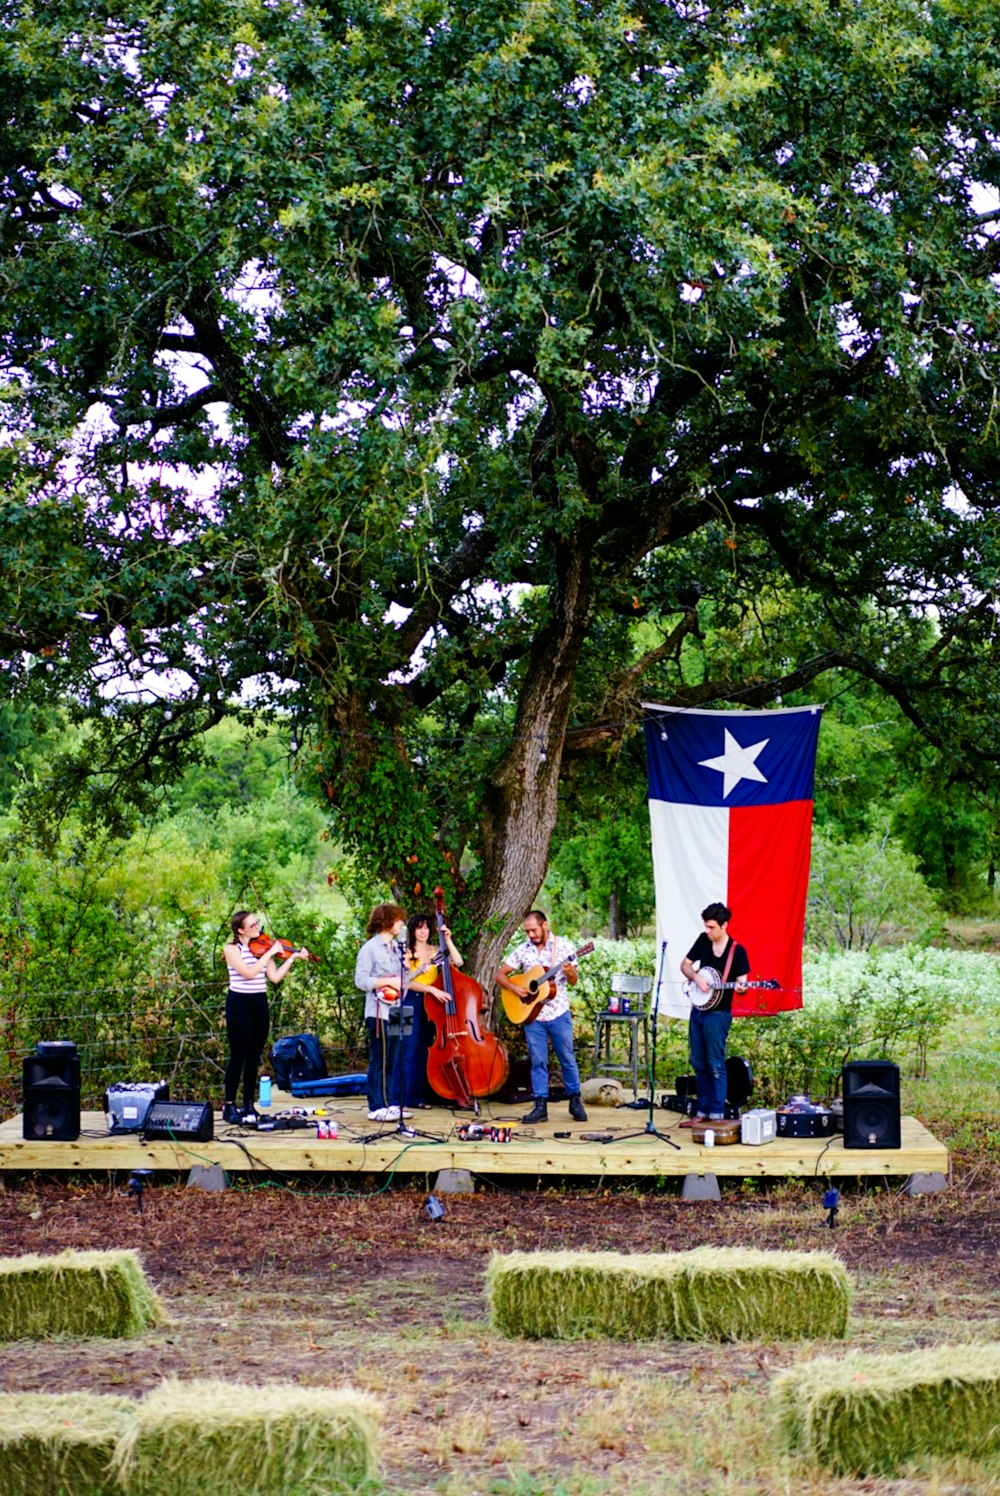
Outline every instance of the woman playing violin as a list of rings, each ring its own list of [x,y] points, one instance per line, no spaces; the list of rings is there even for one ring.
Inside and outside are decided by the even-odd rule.
[[[226,1001],[226,1023],[229,1053],[225,1074],[224,1122],[239,1124],[245,1118],[255,1118],[253,1104],[261,1058],[268,1035],[270,1020],[266,982],[280,983],[297,960],[310,958],[306,948],[293,950],[280,965],[276,957],[286,953],[287,943],[276,940],[255,956],[251,950],[251,943],[259,948],[260,921],[247,910],[235,912],[231,920],[233,939],[222,949],[229,973],[229,988]],[[237,1094],[242,1081],[243,1109],[237,1106]]]
[[[425,1109],[431,1106],[427,1076],[427,1058],[436,1033],[425,1012],[424,995],[447,1002],[447,993],[439,984],[440,947],[437,939],[431,940],[431,931],[435,926],[434,917],[424,912],[410,916],[406,926],[407,964],[411,974],[407,1003],[415,1012],[414,1032],[409,1044],[404,1040],[403,1067],[404,1098],[416,1107]],[[450,929],[442,925],[441,931],[446,943],[450,964],[457,969],[463,965],[463,959],[452,939]]]

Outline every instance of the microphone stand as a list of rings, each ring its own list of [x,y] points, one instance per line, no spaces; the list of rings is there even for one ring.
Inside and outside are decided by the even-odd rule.
[[[663,981],[667,947],[667,940],[662,941],[658,978],[652,1007],[652,1037],[649,1058],[648,1082],[649,1086],[648,1111],[648,1120],[642,1132],[630,1132],[617,1137],[614,1141],[623,1141],[628,1138],[648,1136],[655,1137],[678,1151],[682,1151],[679,1144],[656,1127],[653,1121],[653,1111],[655,1099],[655,1088],[657,1025],[660,994]]]
[[[417,1026],[417,1016],[415,1005],[407,1009],[405,1002],[407,994],[411,990],[406,962],[406,941],[401,939],[396,943],[400,964],[400,1000],[398,1012],[399,1026],[399,1044],[397,1058],[397,1082],[399,1118],[395,1130],[396,1135],[408,1138],[424,1137],[436,1141],[442,1141],[439,1137],[407,1125],[404,1116],[404,1087],[403,1083],[404,1069],[403,1058],[404,1038],[413,1034]]]

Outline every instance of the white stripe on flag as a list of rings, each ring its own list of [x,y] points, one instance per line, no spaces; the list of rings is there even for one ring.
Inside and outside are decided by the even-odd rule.
[[[657,977],[659,973],[663,940],[668,941],[658,1010],[671,1016],[688,1017],[691,1005],[681,989],[680,963],[702,930],[701,910],[714,902],[727,900],[730,813],[728,808],[649,801],[657,922]]]

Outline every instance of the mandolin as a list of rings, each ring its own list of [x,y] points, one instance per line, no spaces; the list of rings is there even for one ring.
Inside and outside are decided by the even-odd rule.
[[[594,948],[593,942],[589,942],[547,970],[540,966],[536,966],[521,974],[507,974],[507,980],[518,989],[518,996],[501,987],[501,999],[507,1018],[517,1026],[534,1020],[544,1004],[555,992],[554,980],[565,964],[571,964],[592,952]]]
[[[412,969],[407,968],[405,976],[407,990],[429,972],[439,972],[443,961],[442,953],[438,951],[428,960]],[[390,1010],[395,1011],[400,1001],[400,994],[396,988],[375,988],[377,998],[380,1004],[378,1016],[383,1018],[387,1017]],[[433,997],[437,994],[427,994]]]

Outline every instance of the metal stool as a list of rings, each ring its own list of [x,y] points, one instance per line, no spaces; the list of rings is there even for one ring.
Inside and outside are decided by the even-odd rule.
[[[648,1012],[643,1009],[625,1013],[605,1010],[597,1014],[592,1068],[591,1075],[620,1073],[631,1074],[633,1094],[637,1096],[640,1063],[644,1074],[648,1072],[649,1056]],[[621,995],[635,994],[640,1000],[648,994],[652,983],[649,978],[617,973],[612,976],[612,989]],[[629,1050],[627,1063],[614,1063],[611,1058],[611,1042],[615,1023],[628,1025]]]

